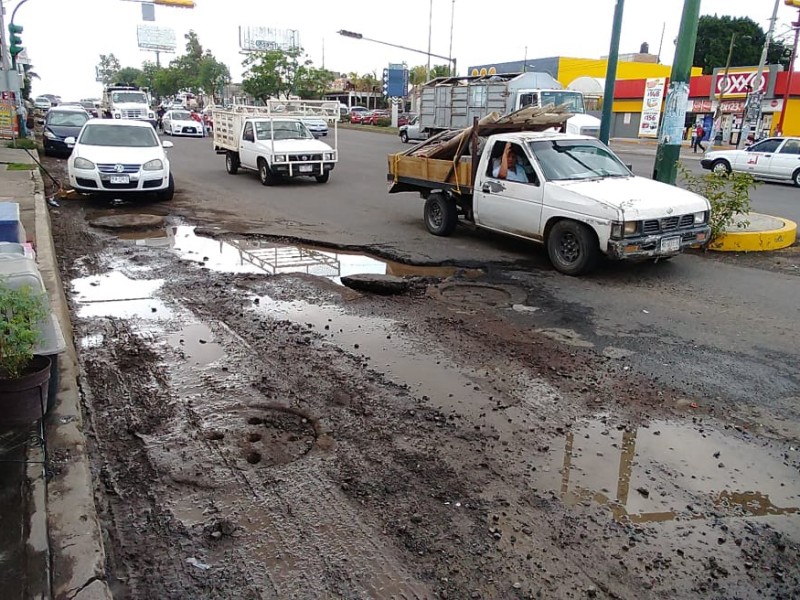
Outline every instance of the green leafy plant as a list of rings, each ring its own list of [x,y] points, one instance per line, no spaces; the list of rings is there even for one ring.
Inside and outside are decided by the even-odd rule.
[[[11,163],[7,165],[7,171],[14,171],[33,170],[37,168],[36,164],[16,163]]]
[[[35,141],[28,138],[19,138],[14,140],[7,142],[6,147],[13,148],[24,149],[28,149],[32,150],[38,148],[37,144]]]
[[[47,317],[47,302],[44,294],[26,285],[19,288],[13,288],[5,281],[0,280],[0,377],[15,378],[20,377],[33,357],[34,349],[40,341],[39,323]]]
[[[750,192],[756,188],[757,184],[753,177],[746,173],[731,172],[727,174],[712,172],[701,175],[696,175],[690,171],[683,165],[678,162],[678,171],[685,188],[710,200],[711,212],[709,220],[712,241],[722,233],[733,226],[740,228],[746,227],[750,223],[744,217],[749,214],[751,209]]]

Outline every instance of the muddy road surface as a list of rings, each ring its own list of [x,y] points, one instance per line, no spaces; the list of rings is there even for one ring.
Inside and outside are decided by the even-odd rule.
[[[73,316],[97,502],[105,533],[109,577],[117,599],[274,599],[797,598],[800,593],[800,455],[790,414],[783,430],[740,417],[737,398],[693,395],[689,386],[655,377],[625,346],[601,345],[568,324],[577,318],[555,293],[546,298],[519,273],[492,267],[418,267],[249,236],[214,235],[170,214],[169,206],[66,201],[50,209],[63,278]],[[407,279],[408,290],[396,296],[365,295],[340,285],[342,275],[386,271]],[[130,225],[133,213],[161,216],[142,229],[109,230],[89,224],[114,214]]]

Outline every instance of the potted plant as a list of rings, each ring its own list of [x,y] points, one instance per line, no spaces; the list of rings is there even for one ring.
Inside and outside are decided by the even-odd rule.
[[[45,294],[26,285],[16,288],[11,287],[7,281],[0,280],[0,423],[15,425],[28,424],[42,417],[46,405],[51,362],[46,356],[34,356],[34,351],[40,341],[40,325],[48,315],[48,306]]]

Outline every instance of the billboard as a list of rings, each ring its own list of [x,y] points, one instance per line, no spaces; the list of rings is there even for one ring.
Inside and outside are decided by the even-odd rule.
[[[143,50],[148,50],[170,52],[174,52],[176,47],[176,41],[174,29],[145,24],[139,24],[137,27],[137,35],[138,47]]]
[[[273,28],[256,26],[239,26],[239,45],[241,50],[247,52],[252,52],[274,50],[287,50],[300,47],[299,30]]]
[[[657,137],[665,86],[665,78],[648,78],[646,82],[638,134],[639,137],[648,137],[653,138]]]

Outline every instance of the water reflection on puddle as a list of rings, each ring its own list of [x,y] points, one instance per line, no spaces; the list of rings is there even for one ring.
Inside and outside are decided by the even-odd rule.
[[[185,327],[180,331],[169,336],[168,341],[175,348],[180,350],[189,362],[195,365],[206,365],[220,359],[224,354],[222,346],[212,340],[214,336],[209,327],[203,324],[193,324]]]
[[[797,478],[797,467],[768,446],[706,426],[660,421],[654,421],[647,427],[620,429],[606,425],[602,420],[578,423],[563,438],[554,440],[544,460],[532,461],[532,487],[557,493],[568,505],[590,502],[608,506],[617,519],[626,518],[634,523],[683,519],[706,518],[708,514],[765,516],[796,513],[800,504],[800,483]]]
[[[100,317],[107,317],[153,319],[170,319],[173,313],[164,303],[153,297],[156,292],[163,284],[165,280],[148,280],[130,279],[120,272],[114,271],[103,274],[75,279],[71,283],[74,294],[73,298],[79,305],[78,316],[83,318]]]
[[[325,277],[339,283],[342,276],[365,273],[410,276],[450,277],[460,270],[456,267],[426,266],[414,266],[383,260],[362,254],[330,250],[300,245],[288,245],[266,240],[251,238],[243,239],[229,238],[218,240],[196,235],[194,226],[171,226],[166,229],[153,232],[142,232],[127,235],[138,245],[171,247],[182,259],[193,261],[217,272],[278,274],[287,273],[301,273]],[[476,277],[483,273],[479,270],[464,271],[467,277]]]

